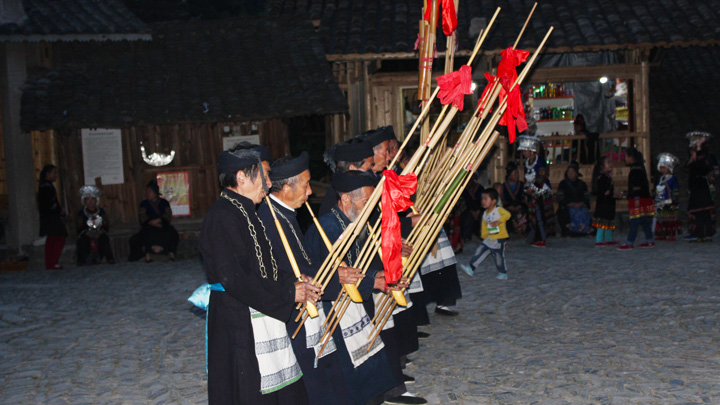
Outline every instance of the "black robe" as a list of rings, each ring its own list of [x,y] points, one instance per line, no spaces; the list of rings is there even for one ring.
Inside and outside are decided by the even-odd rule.
[[[303,372],[303,381],[306,388],[310,403],[314,405],[329,405],[341,403],[344,399],[349,397],[349,391],[342,373],[340,353],[336,351],[318,359],[318,367],[315,368],[315,352],[313,348],[307,348],[306,334],[304,327],[291,342],[297,359]],[[315,276],[322,261],[312,259],[305,245],[304,236],[297,220],[295,210],[290,210],[271,198],[271,202],[277,210],[276,214],[285,234],[301,273],[311,277]],[[290,276],[295,277],[288,257],[285,253],[280,236],[267,203],[263,201],[258,209],[258,215],[265,224],[268,236],[276,252],[275,256],[279,268]],[[292,336],[297,328],[298,324],[295,320],[300,311],[294,309],[291,318],[287,325],[288,334]],[[330,309],[330,303],[326,303],[325,313]]]
[[[44,180],[40,182],[39,187],[37,200],[40,217],[40,236],[68,236],[67,230],[62,219],[62,208],[59,203],[56,190],[52,182]]]
[[[381,350],[358,367],[354,368],[343,340],[341,328],[339,326],[333,334],[338,353],[341,355],[343,372],[352,396],[343,404],[364,404],[403,382],[397,380],[391,367],[386,349]],[[328,256],[328,251],[315,225],[311,225],[306,234],[306,246],[311,253],[313,260],[323,261]],[[333,212],[321,216],[318,220],[331,243],[335,242],[343,231],[342,226]],[[377,271],[377,267],[371,267],[366,274],[358,289],[365,303],[372,303],[372,294],[375,275]],[[334,300],[339,292],[340,285],[335,274],[328,288],[323,295],[323,299]],[[362,249],[363,241],[359,236],[354,245],[343,259],[350,265],[357,259],[357,253]],[[347,226],[351,221],[339,209],[335,208],[338,214]]]
[[[267,228],[270,224],[262,224],[257,215],[252,201],[227,189],[223,192],[238,201],[245,210],[256,234],[255,238],[260,246],[267,277],[262,276],[253,238],[246,216],[228,200],[221,198],[213,205],[204,219],[199,240],[199,248],[209,284],[221,283],[226,291],[211,293],[208,314],[208,393],[210,404],[304,404],[308,402],[305,388],[301,380],[273,393],[262,395],[260,391],[260,377],[249,310],[249,306],[266,315],[284,322],[288,322],[295,303],[295,278],[279,268],[275,282],[271,260],[271,250],[275,249],[275,255],[279,256],[276,246],[271,247],[263,232],[263,225]]]

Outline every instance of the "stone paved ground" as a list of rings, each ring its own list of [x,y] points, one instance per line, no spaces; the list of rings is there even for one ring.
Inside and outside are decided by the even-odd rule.
[[[591,239],[551,239],[546,249],[532,248],[513,240],[507,252],[510,280],[496,281],[494,266],[486,261],[472,278],[460,273],[464,296],[458,305],[461,315],[455,318],[440,318],[431,312],[431,325],[422,328],[432,336],[423,340],[406,372],[418,378],[410,390],[427,398],[430,403],[483,404],[636,404],[720,403],[720,314],[720,272],[718,243],[691,245],[682,242],[660,243],[657,249],[620,252],[613,249],[593,249]],[[207,402],[202,338],[204,321],[185,299],[205,279],[198,260],[171,263],[106,265],[53,272],[40,270],[0,275],[0,403],[102,404],[171,403],[191,404]],[[473,246],[466,246],[466,253],[458,258],[467,261]]]

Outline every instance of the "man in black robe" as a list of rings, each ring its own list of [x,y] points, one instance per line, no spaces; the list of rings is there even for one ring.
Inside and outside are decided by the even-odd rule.
[[[220,183],[223,188],[220,199],[212,206],[203,222],[199,244],[209,284],[221,285],[222,291],[211,291],[208,311],[208,394],[210,404],[308,404],[305,388],[300,378],[302,374],[292,351],[289,337],[284,325],[289,319],[295,303],[319,299],[319,289],[306,282],[301,282],[284,270],[280,270],[274,256],[280,246],[272,246],[264,229],[273,224],[264,224],[256,214],[255,205],[261,202],[271,184],[264,174],[258,153],[251,150],[237,150],[223,153],[217,158]]]
[[[301,272],[314,277],[323,261],[311,258],[305,244],[304,237],[296,216],[296,210],[301,208],[313,191],[310,185],[309,158],[308,152],[304,152],[295,158],[288,157],[279,159],[272,164],[270,176],[273,185],[270,190],[270,205],[265,200],[258,209],[258,215],[267,226],[268,236],[273,246],[277,246],[276,252],[282,248],[282,241],[271,210],[272,209],[287,239],[288,244]],[[317,358],[316,353],[321,348],[322,324],[324,314],[322,306],[318,303],[318,309],[323,316],[307,319],[303,327],[292,341],[293,348],[303,373],[303,379],[311,405],[316,405],[345,403],[350,396],[342,371],[340,354],[334,349],[334,345],[325,348],[321,357]],[[354,283],[363,277],[360,270],[341,266],[338,270],[339,282],[334,279],[326,291],[335,292],[333,296],[337,296],[339,283]],[[290,260],[283,250],[276,255],[279,269],[291,272]],[[300,311],[294,310],[286,329],[291,336],[297,331],[298,323],[294,321]]]
[[[404,383],[394,328],[383,331],[378,341],[383,341],[384,348],[358,366],[353,368],[350,359],[350,352],[366,351],[366,349],[353,350],[346,347],[342,332],[339,327],[333,335],[339,351],[343,352],[345,375],[350,376],[349,385],[356,403],[379,403],[384,402],[394,404],[425,404],[426,400],[408,394]],[[349,171],[345,173],[337,172],[333,178],[333,186],[339,194],[338,202],[329,213],[320,217],[319,222],[331,242],[335,242],[350,223],[357,220],[363,208],[377,183],[378,178],[369,173],[357,171]],[[365,315],[371,318],[374,312],[374,305],[372,295],[373,290],[385,290],[384,274],[381,263],[376,257],[367,272],[365,278],[358,288],[363,298],[363,305],[357,304]],[[313,256],[322,259],[327,256],[328,251],[316,227],[312,226],[306,234],[307,246]],[[343,259],[350,265],[356,261],[368,235],[365,227]],[[328,298],[335,296],[326,290],[324,297]],[[366,325],[363,321],[357,321],[358,325]]]
[[[324,161],[330,168],[333,173],[339,172],[344,173],[350,170],[368,171],[373,169],[374,163],[374,153],[372,145],[368,142],[357,139],[354,139],[349,141],[337,144],[330,147],[324,154]],[[327,190],[318,212],[319,217],[326,214],[337,204],[338,196],[332,185]]]

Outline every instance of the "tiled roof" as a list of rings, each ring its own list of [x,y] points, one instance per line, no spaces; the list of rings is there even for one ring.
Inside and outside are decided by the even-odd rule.
[[[541,0],[519,45],[522,49],[536,47],[550,26],[554,26],[555,30],[546,46],[547,50],[557,52],[615,49],[649,45],[662,46],[717,43],[720,36],[720,0],[689,1],[685,0]],[[318,32],[328,55],[388,53],[412,53],[418,32],[422,1],[414,0],[270,0],[270,15],[301,16],[320,22]],[[483,49],[490,51],[512,46],[535,0],[461,0],[458,16],[458,35],[460,50],[471,50],[478,34],[470,35],[471,21],[476,18],[490,19],[498,5],[502,9]],[[445,39],[438,29],[438,51],[444,50]]]
[[[165,24],[154,28],[152,41],[98,44],[90,52],[80,44],[65,44],[66,50],[57,49],[58,57],[75,63],[82,52],[93,54],[80,69],[68,64],[49,71],[36,72],[30,75],[24,87],[21,112],[21,125],[26,129],[73,127],[99,127],[186,122],[221,122],[254,120],[347,112],[347,103],[333,76],[319,40],[309,21],[264,19],[245,20],[231,19],[218,21]]]
[[[3,22],[0,26],[0,41],[43,41],[66,40],[91,40],[110,39],[115,40],[138,39],[150,39],[148,26],[129,11],[120,0],[20,0],[25,16],[18,23]]]

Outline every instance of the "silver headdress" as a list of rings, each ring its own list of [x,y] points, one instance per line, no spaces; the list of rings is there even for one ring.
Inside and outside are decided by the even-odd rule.
[[[534,136],[522,135],[517,138],[518,144],[517,150],[526,150],[531,151],[537,153],[540,149],[540,140]]]
[[[79,193],[80,199],[82,204],[85,205],[85,199],[89,197],[93,197],[99,202],[100,197],[101,193],[100,189],[93,185],[84,185],[79,189]]]
[[[703,142],[711,139],[713,135],[708,132],[700,131],[693,131],[686,134],[685,136],[689,143],[689,147],[691,147],[699,142]]]
[[[679,159],[671,153],[660,153],[657,157],[658,162],[657,166],[658,172],[662,166],[668,168],[671,173],[673,173],[674,167],[679,163]]]

